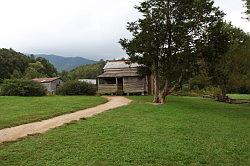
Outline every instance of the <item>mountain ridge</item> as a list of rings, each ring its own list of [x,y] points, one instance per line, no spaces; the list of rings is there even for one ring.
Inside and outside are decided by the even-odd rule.
[[[69,71],[83,65],[89,64],[93,64],[97,62],[97,61],[92,60],[85,58],[77,56],[75,57],[65,57],[57,55],[51,54],[36,54],[33,56],[37,57],[41,57],[47,59],[50,63],[54,65],[58,71],[64,71],[62,70]]]

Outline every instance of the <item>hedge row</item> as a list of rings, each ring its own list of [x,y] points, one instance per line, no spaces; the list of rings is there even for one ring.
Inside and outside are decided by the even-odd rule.
[[[95,95],[96,93],[96,86],[85,82],[80,82],[76,80],[74,81],[69,81],[65,83],[57,89],[56,94],[61,95]]]
[[[39,83],[35,82],[31,80],[17,79],[13,79],[11,80],[7,79],[6,81],[5,79],[1,85],[0,90],[0,95],[5,96],[42,96],[46,95],[46,91],[44,87]]]

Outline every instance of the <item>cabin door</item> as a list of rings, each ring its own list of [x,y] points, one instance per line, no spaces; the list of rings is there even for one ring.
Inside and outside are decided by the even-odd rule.
[[[117,78],[117,84],[118,94],[121,95],[123,94],[123,78]]]

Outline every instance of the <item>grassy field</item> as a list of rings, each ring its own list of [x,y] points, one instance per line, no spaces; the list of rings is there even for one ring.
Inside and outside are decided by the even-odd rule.
[[[100,97],[78,96],[67,97],[63,96],[59,96],[37,97],[10,97],[0,96],[0,128],[4,128],[21,124],[40,120],[67,113],[82,109],[88,108],[97,105],[106,101],[105,99]]]
[[[250,94],[228,94],[229,97],[233,99],[237,99],[250,100]]]
[[[135,101],[131,105],[116,109],[89,119],[70,124],[50,131],[45,134],[39,135],[31,136],[20,141],[7,143],[0,145],[0,166],[11,165],[106,165],[150,165],[154,166],[163,165],[249,165],[250,143],[250,105],[235,105],[216,102],[208,99],[204,99],[187,97],[170,97],[167,105],[162,105],[158,106],[150,104],[151,97],[129,97]]]

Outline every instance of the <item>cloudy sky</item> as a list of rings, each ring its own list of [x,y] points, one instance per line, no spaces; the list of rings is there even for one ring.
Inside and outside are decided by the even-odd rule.
[[[54,54],[64,56],[80,56],[94,60],[119,58],[124,56],[125,54],[118,43],[119,39],[125,37],[130,37],[126,29],[126,23],[137,19],[139,15],[133,7],[141,0],[0,0],[1,9],[0,10],[0,48],[12,48],[20,52],[38,54],[42,53],[47,54]],[[240,18],[245,16],[241,13],[244,11],[241,0],[215,0],[216,6],[220,6],[223,11],[227,14],[226,19],[231,21],[236,26],[240,27],[250,33],[250,23]]]

